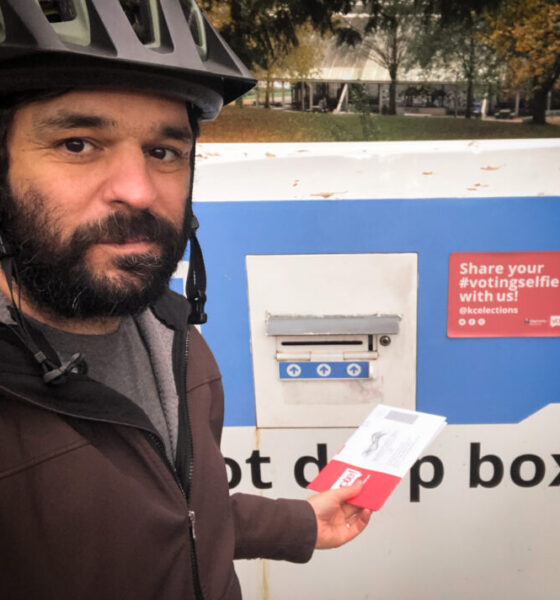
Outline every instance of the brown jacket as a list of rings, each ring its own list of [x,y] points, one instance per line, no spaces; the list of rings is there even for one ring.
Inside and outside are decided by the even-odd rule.
[[[224,463],[219,447],[223,414],[221,379],[211,352],[195,329],[191,329],[186,396],[181,381],[185,374],[186,315],[183,300],[168,293],[153,309],[151,319],[173,335],[173,368],[179,401],[179,427],[178,458],[174,466],[169,465],[157,434],[142,411],[123,396],[84,375],[71,375],[62,386],[46,386],[31,357],[5,325],[0,331],[0,596],[4,600],[113,600],[191,600],[238,600],[241,596],[232,558],[263,557],[305,562],[312,554],[316,533],[315,518],[308,502],[270,499],[241,494],[229,496]]]

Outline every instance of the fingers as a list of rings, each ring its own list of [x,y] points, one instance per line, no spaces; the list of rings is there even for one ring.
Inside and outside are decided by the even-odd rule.
[[[362,509],[360,507],[350,504],[345,503],[343,504],[342,504],[341,508],[346,519],[348,520],[355,517]]]
[[[372,514],[372,511],[368,509],[362,509],[357,515],[357,519],[362,529],[366,527],[369,522],[370,519]]]
[[[361,521],[367,524],[371,516],[372,511],[367,509],[356,508],[353,513],[349,515],[346,519],[346,523],[349,524],[355,521]]]
[[[357,482],[351,486],[322,492],[307,499],[315,512],[317,523],[317,533],[316,548],[321,549],[337,547],[349,541],[361,533],[366,526],[371,516],[371,511],[350,504],[347,502],[361,493],[364,483]]]
[[[372,511],[365,509],[359,509],[348,517],[346,520],[346,528],[352,531],[353,536],[359,534],[367,525],[371,517]]]

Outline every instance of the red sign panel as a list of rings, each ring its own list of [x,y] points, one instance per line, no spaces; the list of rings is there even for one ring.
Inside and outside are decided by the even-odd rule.
[[[449,337],[560,337],[560,251],[545,252],[522,252],[454,253],[450,254],[449,273],[448,312],[447,333]]]

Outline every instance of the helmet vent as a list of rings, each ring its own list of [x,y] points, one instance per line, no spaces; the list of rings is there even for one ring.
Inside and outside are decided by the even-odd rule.
[[[86,7],[87,0],[33,0],[40,8],[44,15],[51,25],[53,30],[64,43],[76,44],[84,47],[89,45],[91,41],[90,21],[87,6]]]
[[[204,16],[197,5],[201,0],[0,0],[0,97],[37,90],[98,89],[131,89],[154,91],[190,102],[205,120],[214,119],[223,105],[235,99],[254,86],[254,78]]]
[[[72,0],[39,0],[40,7],[50,23],[58,23],[70,21],[76,19],[77,14]]]
[[[180,4],[190,29],[193,40],[197,48],[199,54],[202,60],[206,60],[207,56],[207,42],[205,25],[202,13],[194,0],[180,0]]]
[[[118,0],[133,29],[141,43],[147,46],[153,45],[156,41],[155,37],[153,17],[155,7],[153,1],[149,0]]]

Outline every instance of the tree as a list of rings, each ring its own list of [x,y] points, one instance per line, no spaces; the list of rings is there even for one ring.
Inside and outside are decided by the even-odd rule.
[[[532,88],[533,102],[533,123],[546,124],[546,110],[547,96],[560,77],[560,4],[552,0],[506,0],[497,15],[489,17],[491,32],[488,37],[488,41],[507,62],[512,86],[517,86],[529,80]]]
[[[364,55],[370,58],[388,70],[390,78],[389,97],[389,108],[388,113],[392,115],[396,114],[396,107],[397,85],[399,72],[407,62],[407,57],[411,43],[417,31],[418,17],[418,12],[412,0],[366,0],[362,2],[355,1],[346,13],[341,19],[336,31],[339,43],[354,46]],[[348,12],[359,7],[360,12],[349,17]]]
[[[362,129],[363,139],[367,140],[373,138],[377,131],[376,120],[371,113],[371,100],[365,84],[353,85],[350,94],[350,101],[354,109],[359,115],[360,122]]]
[[[283,48],[274,51],[271,56],[266,69],[259,67],[255,68],[255,75],[258,80],[266,81],[265,102],[264,107],[269,109],[274,79],[287,78],[294,80],[301,80],[306,79],[313,75],[324,56],[325,41],[308,23],[297,27],[296,32],[298,44],[287,50]]]
[[[457,80],[466,82],[466,100],[465,117],[470,118],[472,114],[475,86],[482,83],[489,85],[499,79],[501,71],[495,52],[485,40],[484,35],[487,28],[487,20],[472,9],[470,12],[457,13],[452,17],[448,14],[444,21],[439,15],[432,15],[424,21],[423,33],[415,38],[410,49],[415,61],[424,69],[444,69],[449,72],[455,72]]]
[[[249,68],[259,67],[264,70],[268,69],[278,52],[285,53],[293,46],[297,44],[296,25],[291,18],[289,8],[286,2],[275,2],[271,0],[206,0],[201,3],[208,14],[211,21],[215,20],[221,34],[236,53]]]
[[[226,41],[249,68],[259,67],[263,69],[268,69],[279,53],[286,55],[291,48],[298,45],[298,27],[307,22],[311,23],[321,35],[332,30],[332,20],[334,15],[350,7],[350,0],[201,0],[201,5]]]
[[[478,17],[495,11],[504,0],[414,0],[417,9],[423,13],[426,20],[430,21],[436,16],[443,29],[450,25],[459,25],[467,21],[473,17]]]
[[[336,13],[349,7],[350,0],[202,0],[201,5],[213,24],[244,63],[258,73],[263,73],[267,83],[267,93],[265,106],[269,105],[271,75],[288,61],[289,65],[306,62],[303,57],[309,54],[309,48],[305,48],[299,55],[290,53],[299,45],[301,35],[307,31],[303,25],[307,23],[312,25],[321,36],[332,29],[332,18]]]

